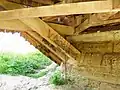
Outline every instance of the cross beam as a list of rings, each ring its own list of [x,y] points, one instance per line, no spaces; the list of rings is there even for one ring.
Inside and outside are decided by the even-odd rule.
[[[100,42],[113,41],[119,41],[120,39],[120,30],[115,30],[117,31],[113,31],[99,32],[87,34],[78,35],[70,36],[67,37],[68,41],[73,42]]]
[[[88,2],[83,2],[77,3],[61,4],[57,5],[45,6],[38,7],[28,8],[19,9],[6,11],[1,11],[0,14],[0,20],[5,20],[18,19],[25,18],[40,17],[52,16],[65,15],[78,14],[82,14],[97,13],[110,12],[112,8],[111,4],[107,1],[92,1]]]
[[[20,21],[18,20],[11,20],[9,21],[0,21],[0,29],[14,30],[17,31],[30,31],[32,29],[30,28],[26,25]]]

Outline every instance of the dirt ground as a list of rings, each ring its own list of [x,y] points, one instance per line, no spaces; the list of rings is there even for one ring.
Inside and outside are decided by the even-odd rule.
[[[89,79],[86,78],[81,76],[82,77],[78,78],[77,79],[78,82],[74,82],[74,80],[70,81],[67,85],[57,86],[56,86],[49,84],[49,79],[53,73],[56,68],[56,64],[52,63],[54,64],[52,64],[48,67],[46,69],[50,71],[44,76],[36,79],[34,78],[23,76],[16,76],[4,75],[0,75],[0,90],[120,90],[120,85],[118,85],[102,82]]]

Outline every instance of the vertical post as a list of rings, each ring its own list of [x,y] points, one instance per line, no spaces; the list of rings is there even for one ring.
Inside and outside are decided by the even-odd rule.
[[[67,84],[68,83],[67,78],[67,60],[65,60],[65,66],[64,64],[65,68],[65,84]]]

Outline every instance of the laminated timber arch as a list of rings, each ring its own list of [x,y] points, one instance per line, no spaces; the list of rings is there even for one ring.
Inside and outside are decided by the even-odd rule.
[[[111,83],[120,84],[120,66],[119,68],[120,60],[120,26],[119,28],[120,23],[120,19],[119,15],[120,7],[119,9],[120,4],[120,0],[92,0],[94,1],[86,0],[64,0],[64,2],[57,1],[59,2],[55,5],[43,6],[43,2],[39,2],[37,3],[41,3],[39,7],[29,7],[34,5],[33,2],[29,3],[20,3],[19,0],[0,0],[0,6],[4,8],[5,9],[4,11],[0,11],[0,28],[3,29],[13,30],[21,32],[21,35],[25,38],[32,44],[41,51],[47,56],[51,58],[54,61],[59,64],[63,62],[67,68],[69,74],[67,75],[76,74],[71,70],[76,70],[77,74],[81,74],[87,77],[94,79]],[[53,2],[49,4],[53,4],[57,3],[52,1],[54,0],[47,0]],[[111,28],[108,29],[107,27],[115,27],[114,30]],[[46,3],[48,4],[48,2],[44,2],[44,4]],[[16,2],[20,4],[13,3]],[[106,30],[103,30],[103,26],[104,28]],[[36,6],[38,5],[34,4]],[[62,9],[65,8],[65,10]],[[95,29],[95,31],[92,30]],[[23,4],[25,5],[20,5]]]

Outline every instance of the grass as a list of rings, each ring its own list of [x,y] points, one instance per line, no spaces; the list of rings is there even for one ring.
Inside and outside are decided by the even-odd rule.
[[[41,77],[47,74],[48,71],[41,71],[41,72],[33,74],[29,74],[28,76],[30,77],[37,78]]]
[[[36,76],[37,77],[41,77],[39,76],[45,75],[46,72],[42,72],[37,75],[36,72],[36,70],[39,70],[44,69],[44,68],[52,63],[50,59],[49,59],[41,53],[39,52],[34,52],[36,53],[31,53],[23,55],[10,53],[0,53],[0,73],[3,74],[17,75],[21,75],[28,76],[31,74],[35,74]],[[35,77],[34,75],[33,77]]]
[[[58,69],[57,72],[56,70],[52,76],[51,75],[50,81],[49,79],[50,84],[59,85],[64,85],[65,84],[65,80],[62,76],[62,74]]]

